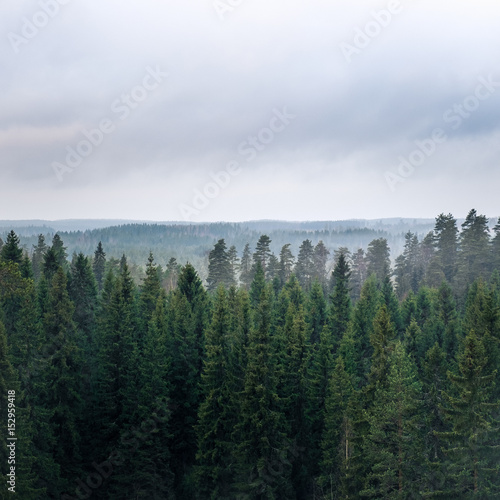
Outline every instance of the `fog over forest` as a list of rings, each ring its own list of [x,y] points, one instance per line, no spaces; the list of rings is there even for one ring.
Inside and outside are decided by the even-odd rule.
[[[1,0],[0,11],[0,500],[219,500],[500,499],[500,142],[499,1],[489,0],[442,2],[427,0],[231,0],[136,1]]]

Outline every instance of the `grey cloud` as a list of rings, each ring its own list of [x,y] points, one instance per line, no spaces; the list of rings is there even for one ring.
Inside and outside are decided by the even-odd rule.
[[[368,194],[376,179],[378,194],[385,197],[384,170],[397,166],[398,156],[409,154],[416,140],[428,137],[437,126],[446,129],[451,139],[400,188],[407,195],[403,206],[399,195],[384,200],[370,199],[377,216],[392,215],[433,216],[408,187],[425,181],[435,189],[450,187],[446,176],[451,169],[466,173],[475,155],[481,167],[477,172],[483,181],[497,169],[497,151],[491,139],[497,133],[500,92],[496,92],[454,130],[443,118],[444,113],[473,93],[479,77],[493,74],[498,81],[496,50],[500,36],[495,24],[500,8],[496,3],[481,1],[473,5],[459,1],[448,7],[437,7],[429,1],[402,1],[403,11],[348,64],[338,44],[351,43],[355,32],[373,18],[372,11],[387,8],[388,2],[334,2],[321,0],[266,3],[262,0],[244,2],[220,21],[210,1],[185,0],[184,4],[111,0],[98,4],[69,1],[55,18],[15,55],[6,36],[41,8],[37,2],[7,0],[0,8],[2,47],[0,81],[0,171],[2,187],[23,185],[26,193],[39,191],[44,200],[70,189],[83,200],[91,200],[91,192],[105,189],[118,210],[125,190],[148,203],[144,188],[126,179],[149,179],[156,183],[179,184],[179,199],[190,198],[192,190],[205,183],[209,172],[222,169],[229,160],[241,161],[247,185],[254,174],[253,195],[268,198],[274,184],[275,202],[288,206],[289,189],[280,199],[280,185],[285,174],[294,187],[299,179],[303,200],[315,200],[327,178],[341,175],[347,197],[337,196],[359,217],[366,216],[353,198],[355,192]],[[84,137],[81,132],[98,126],[102,118],[110,118],[117,128],[60,184],[51,168],[53,161],[64,162],[67,146],[74,148]],[[238,145],[267,126],[274,109],[286,107],[298,117],[250,163],[238,154]],[[113,103],[141,83],[147,67],[159,65],[169,76],[123,121],[113,109]],[[240,191],[241,176],[219,196],[230,203],[233,217],[252,218],[248,205],[253,196]],[[142,219],[179,218],[174,206],[167,215],[144,211]],[[223,218],[216,199],[201,219],[211,216]],[[285,211],[268,206],[268,219]],[[77,212],[83,217],[90,201],[84,201]],[[470,197],[478,196],[479,185],[471,187]],[[266,177],[266,191],[258,182],[261,175]],[[479,145],[489,145],[481,155]],[[347,169],[354,175],[342,177]]]

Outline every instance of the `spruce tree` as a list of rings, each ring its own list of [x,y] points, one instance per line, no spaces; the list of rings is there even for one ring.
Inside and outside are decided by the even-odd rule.
[[[231,391],[231,375],[229,371],[232,367],[229,352],[230,330],[230,316],[225,289],[221,285],[217,291],[211,325],[207,331],[205,339],[205,347],[206,355],[202,375],[202,391],[203,399],[198,412],[198,422],[196,427],[197,439],[197,468],[196,473],[198,484],[198,497],[202,499],[228,499],[233,498],[231,488],[234,473],[232,452],[231,433],[236,421],[235,395]]]
[[[473,329],[481,339],[488,355],[488,360],[486,369],[489,373],[497,369],[500,363],[500,305],[495,298],[495,292],[490,290],[487,284],[481,280],[477,280],[470,286],[466,304],[466,308],[462,324],[462,328],[466,332]],[[493,391],[496,397],[500,397],[500,388],[496,383]],[[498,383],[498,374],[494,381]]]
[[[23,251],[20,245],[20,239],[12,229],[7,236],[6,242],[3,246],[1,251],[0,258],[5,262],[11,262],[17,264],[21,264],[23,256]]]
[[[387,360],[386,378],[384,383],[380,379],[376,384],[373,403],[370,413],[370,429],[365,446],[365,455],[370,465],[370,470],[367,476],[365,489],[360,492],[360,497],[379,498],[418,498],[421,487],[424,463],[420,433],[422,410],[422,402],[420,397],[422,386],[418,379],[415,365],[405,351],[401,342],[397,341]]]
[[[160,271],[154,261],[154,258],[152,252],[150,252],[146,266],[146,275],[140,288],[139,308],[140,328],[142,335],[146,333],[161,294],[161,290]]]
[[[328,318],[328,324],[331,330],[334,341],[334,345],[337,347],[347,328],[351,317],[352,309],[350,295],[350,286],[349,282],[351,274],[350,267],[343,253],[339,257],[332,274],[334,282],[334,288],[330,297],[331,301],[331,306]]]
[[[357,300],[360,298],[362,287],[364,283],[368,276],[367,268],[367,264],[364,251],[363,249],[358,249],[356,253],[353,254],[352,259],[352,269],[351,280],[352,286],[351,297],[353,300]]]
[[[63,242],[60,236],[56,233],[53,238],[51,247],[55,255],[56,260],[57,264],[65,269],[67,265],[67,251],[66,253],[67,248],[65,247]]]
[[[494,236],[491,242],[491,269],[500,271],[500,217],[493,229]]]
[[[385,276],[382,283],[381,289],[383,302],[386,306],[388,310],[395,327],[398,334],[402,333],[403,329],[400,311],[399,302],[397,298],[389,276]]]
[[[278,382],[273,361],[274,357],[270,335],[271,323],[271,291],[265,287],[256,308],[256,325],[250,332],[247,351],[248,361],[245,373],[244,389],[241,395],[241,403],[239,415],[239,422],[235,430],[237,466],[236,488],[239,493],[258,500],[291,498],[290,464],[289,453],[291,444],[286,439],[286,423],[277,391]]]
[[[45,242],[45,238],[43,234],[39,234],[38,239],[37,246],[33,245],[32,263],[34,278],[37,282],[39,280],[42,272],[43,257],[48,248]]]
[[[281,249],[280,253],[279,266],[279,272],[280,286],[283,287],[290,277],[292,273],[293,269],[294,261],[294,257],[290,249],[290,243],[284,245]]]
[[[43,276],[48,282],[50,282],[61,265],[57,254],[53,247],[50,247],[44,255],[43,260],[42,270]]]
[[[405,245],[403,254],[396,259],[396,275],[397,293],[399,298],[402,298],[411,290],[416,293],[421,280],[423,276],[423,266],[420,257],[420,247],[418,237],[410,231],[405,236]]]
[[[460,333],[460,326],[457,312],[457,308],[450,285],[444,280],[440,286],[437,293],[436,307],[437,311],[437,333],[438,339],[450,360],[454,358],[456,354],[458,345],[458,341]]]
[[[55,274],[49,288],[47,309],[43,318],[43,337],[44,355],[43,364],[36,378],[33,390],[36,395],[33,404],[33,419],[36,432],[34,442],[40,459],[37,463],[39,477],[43,479],[50,495],[60,494],[68,487],[69,483],[79,472],[81,440],[80,425],[83,407],[81,395],[81,357],[77,346],[76,327],[73,321],[74,307],[68,295],[66,274],[60,267]]]
[[[305,291],[309,291],[315,275],[314,254],[314,248],[310,240],[306,238],[299,247],[299,252],[294,272],[301,285]]]
[[[264,270],[261,265],[259,260],[255,267],[255,271],[254,278],[251,284],[250,293],[250,297],[252,305],[255,308],[258,304],[263,291],[266,285],[265,280],[265,275]]]
[[[175,475],[174,490],[175,494],[182,498],[195,497],[194,469],[197,441],[194,427],[197,421],[201,392],[200,382],[203,354],[203,341],[209,310],[206,293],[198,276],[192,265],[187,264],[180,273],[177,291],[170,295],[167,311],[168,324],[167,335],[167,351],[170,357],[168,375],[171,386],[170,400],[172,404],[172,414],[170,420],[171,438],[168,445],[172,454],[172,471]]]
[[[424,450],[426,454],[427,472],[423,486],[423,491],[430,493],[441,490],[446,482],[446,471],[442,468],[445,460],[437,434],[448,429],[442,410],[444,392],[448,387],[446,375],[447,371],[446,352],[436,343],[427,352],[424,359],[420,361],[423,366],[422,389],[426,428],[424,438]]]
[[[320,283],[325,284],[326,280],[326,266],[330,252],[326,247],[324,243],[320,240],[314,248],[313,258],[315,274],[314,273],[314,278],[320,281]]]
[[[388,246],[386,238],[380,238],[374,240],[369,243],[366,255],[367,263],[367,274],[369,275],[373,273],[379,282],[382,282],[386,276],[389,276],[390,272],[390,250]]]
[[[94,274],[99,290],[102,290],[103,282],[105,276],[106,254],[103,249],[102,243],[103,242],[99,241],[97,248],[94,253],[94,257],[92,265],[93,270]]]
[[[284,325],[278,334],[276,349],[276,363],[280,377],[278,394],[283,403],[283,410],[290,436],[297,450],[305,451],[295,458],[292,463],[292,484],[298,497],[305,497],[311,493],[311,473],[312,465],[305,447],[309,444],[308,436],[310,431],[310,422],[307,418],[308,394],[307,374],[308,358],[307,340],[309,335],[302,304],[297,304],[292,300],[289,304]]]
[[[450,214],[446,215],[440,214],[436,219],[434,231],[434,235],[436,250],[436,255],[440,268],[443,272],[446,280],[451,283],[455,276],[457,269],[458,247],[458,230],[456,226],[456,219]]]
[[[321,459],[321,443],[323,436],[325,421],[326,401],[328,388],[334,366],[333,351],[333,341],[330,329],[325,326],[320,333],[320,342],[311,346],[309,356],[307,370],[307,382],[308,404],[306,410],[306,414],[308,423],[309,443],[308,449],[311,462],[311,471],[313,477],[317,477],[320,473],[319,466]]]
[[[371,275],[365,282],[362,289],[360,298],[353,309],[352,322],[353,333],[359,345],[360,359],[361,363],[358,367],[358,374],[360,378],[364,378],[368,373],[370,369],[370,361],[373,351],[373,346],[370,341],[373,332],[374,320],[380,305],[381,299],[379,290],[377,288],[375,275]]]
[[[136,491],[136,498],[144,498],[173,500],[175,497],[173,489],[174,477],[171,468],[171,454],[167,442],[171,438],[170,427],[170,419],[173,407],[169,397],[170,387],[168,376],[168,359],[166,338],[167,332],[166,297],[164,292],[160,292],[155,309],[152,314],[146,331],[138,367],[138,376],[140,380],[137,396],[137,423],[133,427],[134,431],[125,434],[130,441],[136,438],[135,449],[129,456],[131,474],[125,474],[117,477],[120,491]]]
[[[45,489],[37,487],[38,478],[34,471],[34,465],[37,458],[33,446],[33,427],[30,413],[31,409],[19,382],[16,371],[9,360],[6,334],[4,324],[0,320],[0,413],[5,431],[0,447],[0,470],[4,479],[0,496],[6,499],[16,495],[27,500],[35,500],[45,495]],[[14,486],[10,484],[8,475],[11,471],[14,466],[15,477]]]
[[[236,285],[238,282],[238,277],[240,269],[240,266],[238,254],[236,247],[233,244],[229,249],[227,253],[230,266],[231,270],[230,276],[232,277],[232,284]]]
[[[386,305],[384,304],[379,308],[373,321],[373,331],[370,336],[370,342],[373,348],[373,352],[371,360],[371,367],[368,379],[368,390],[371,395],[379,387],[383,388],[386,384],[387,380],[389,365],[389,357],[394,347],[394,341],[396,336],[396,332]]]
[[[89,341],[95,326],[97,303],[97,288],[91,265],[87,257],[80,252],[71,266],[69,289],[69,295],[75,307],[74,320],[79,329],[83,332],[85,338]]]
[[[447,373],[457,395],[447,394],[443,410],[448,417],[452,427],[451,431],[436,433],[443,444],[443,451],[450,461],[448,470],[449,486],[442,493],[462,498],[497,498],[500,493],[497,479],[498,473],[498,465],[500,458],[498,442],[499,438],[498,430],[499,422],[494,417],[499,402],[491,402],[492,384],[496,373],[486,371],[487,361],[486,350],[481,340],[471,329],[465,339],[458,357],[459,374]]]
[[[244,289],[249,290],[251,284],[253,279],[252,263],[252,259],[249,242],[247,243],[244,248],[241,260],[240,269],[240,281]]]
[[[270,244],[272,240],[266,235],[261,235],[256,245],[255,251],[253,255],[254,269],[259,262],[265,275],[266,280],[268,280],[268,267],[271,256]]]
[[[457,271],[456,282],[459,289],[464,291],[469,283],[479,278],[485,279],[489,276],[490,270],[489,256],[490,243],[488,223],[488,219],[483,215],[478,215],[476,210],[472,209],[468,214],[462,226],[462,230],[460,234],[459,243],[460,250],[457,263]]]
[[[310,332],[310,343],[320,343],[321,330],[322,331],[326,322],[327,315],[326,310],[326,302],[324,298],[323,291],[320,283],[316,280],[313,284],[308,299],[308,306],[306,312],[306,320],[309,326]]]
[[[95,380],[96,402],[96,423],[100,429],[100,438],[94,444],[99,457],[105,458],[115,449],[137,419],[137,394],[140,388],[138,371],[137,328],[136,290],[126,263],[117,279],[113,279],[112,272],[108,273],[103,290],[103,299],[102,310],[99,316],[99,330],[97,336],[97,358]],[[130,462],[126,462],[113,477],[112,481],[105,484],[102,488],[103,493],[119,495],[126,487],[127,477],[130,473]]]
[[[228,287],[235,284],[235,277],[233,268],[229,259],[229,255],[226,249],[225,239],[220,239],[214,246],[213,250],[209,254],[208,276],[207,281],[208,285],[207,289],[210,291],[215,291],[219,285],[222,285]]]
[[[343,469],[347,469],[349,458],[352,452],[352,443],[350,443],[352,430],[352,415],[348,410],[349,402],[354,392],[352,377],[346,372],[343,357],[338,355],[333,373],[329,381],[325,407],[325,421],[323,437],[321,444],[323,452],[321,463],[321,474],[318,483],[325,499],[341,498],[340,494]]]

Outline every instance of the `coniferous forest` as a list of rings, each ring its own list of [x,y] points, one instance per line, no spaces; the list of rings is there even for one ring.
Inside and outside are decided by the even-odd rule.
[[[271,239],[266,234],[238,249],[219,239],[209,253],[208,278],[203,282],[193,264],[172,262],[162,270],[151,253],[140,281],[133,280],[126,255],[109,255],[100,243],[92,255],[68,254],[63,240],[57,233],[50,242],[42,235],[27,253],[13,230],[0,245],[0,365],[2,498],[13,498],[8,481],[14,482],[18,499],[177,499],[250,500],[339,499],[500,498],[500,220],[490,232],[487,218],[471,209],[462,225],[450,214],[436,216],[434,229],[423,238],[407,232],[403,254],[392,255],[386,238],[373,239],[366,248],[329,248],[321,241],[304,240],[296,256],[287,243],[276,256],[271,250]],[[329,256],[335,261],[333,272],[326,272]]]

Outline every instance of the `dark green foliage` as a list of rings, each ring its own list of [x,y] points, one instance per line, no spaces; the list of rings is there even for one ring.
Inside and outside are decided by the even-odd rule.
[[[500,217],[497,223],[493,228],[494,234],[491,245],[491,262],[492,262],[491,266],[493,270],[500,270]]]
[[[260,261],[258,261],[255,267],[255,271],[254,278],[251,284],[250,292],[250,296],[251,300],[253,306],[256,307],[260,300],[262,293],[266,286],[265,281],[265,275],[264,270],[261,265]]]
[[[386,305],[382,305],[378,310],[373,321],[373,331],[370,336],[370,342],[373,348],[372,360],[371,365],[371,370],[368,377],[368,390],[372,393],[379,387],[384,387],[387,382],[389,357],[394,347],[394,343],[396,335],[395,328]]]
[[[207,289],[213,291],[220,285],[228,287],[235,284],[235,278],[233,266],[231,263],[224,239],[220,239],[214,246],[213,250],[209,254],[209,261],[207,282],[208,286]]]
[[[404,298],[410,290],[416,293],[423,277],[424,271],[424,265],[421,258],[421,248],[419,244],[418,237],[409,231],[405,236],[405,246],[403,254],[398,257],[396,261],[396,270],[395,270],[398,298]]]
[[[373,351],[373,346],[370,341],[373,330],[373,322],[380,305],[381,299],[379,290],[377,288],[375,275],[372,275],[364,284],[361,292],[361,296],[354,308],[352,316],[352,328],[354,337],[358,345],[361,363],[357,368],[359,377],[363,378],[368,374],[370,361]]]
[[[237,281],[237,277],[240,269],[240,265],[237,251],[236,246],[232,245],[229,249],[227,253],[231,271],[232,284],[236,285]]]
[[[71,266],[69,289],[69,295],[75,307],[74,317],[73,318],[76,324],[82,331],[87,341],[89,341],[95,325],[97,304],[97,288],[91,265],[87,257],[80,253],[73,262]]]
[[[13,230],[8,235],[5,243],[2,248],[0,255],[1,259],[6,262],[10,262],[20,264],[22,260],[23,254],[22,248],[20,246],[20,242],[19,238]]]
[[[402,345],[398,340],[387,359],[385,379],[379,378],[376,384],[373,403],[369,416],[370,428],[365,445],[366,460],[370,463],[365,488],[360,493],[360,497],[377,498],[418,498],[422,480],[424,462],[420,432],[422,411],[421,384],[418,380],[416,367]]]
[[[394,324],[397,333],[400,334],[402,331],[402,322],[400,312],[399,304],[390,279],[387,275],[383,280],[381,289],[383,302],[386,306],[390,314],[391,320]]]
[[[307,238],[300,246],[295,269],[295,273],[300,284],[306,291],[309,291],[313,281],[315,274],[314,248],[311,241]]]
[[[262,268],[264,275],[267,281],[269,278],[269,272],[268,268],[270,260],[272,253],[270,247],[271,239],[266,235],[261,235],[257,243],[255,251],[253,255],[254,269],[259,263]]]
[[[458,396],[447,394],[443,410],[452,425],[451,431],[435,433],[443,444],[443,452],[449,459],[445,492],[462,498],[496,498],[499,494],[499,485],[495,480],[498,476],[498,466],[500,458],[498,443],[499,422],[494,418],[499,402],[493,402],[491,396],[492,385],[495,374],[486,370],[487,362],[486,350],[480,338],[471,330],[464,339],[463,348],[458,357],[459,374],[447,373]]]
[[[340,254],[332,275],[334,285],[332,293],[330,297],[331,303],[328,318],[328,324],[334,340],[334,345],[336,348],[347,329],[351,316],[350,282],[349,282],[351,274],[350,267],[344,254]]]
[[[181,498],[194,498],[194,478],[193,478],[197,441],[194,427],[198,418],[198,409],[200,404],[201,388],[200,383],[204,337],[204,331],[207,325],[207,316],[209,312],[206,293],[196,272],[191,265],[187,264],[179,275],[178,289],[170,295],[167,311],[168,323],[166,345],[170,359],[167,377],[171,386],[170,400],[172,404],[172,413],[170,421],[170,431],[172,436],[168,444],[172,454],[171,468],[175,476],[174,489]]]
[[[330,330],[325,326],[321,332],[320,337],[320,342],[312,346],[309,357],[307,369],[308,385],[308,397],[309,403],[306,409],[306,414],[308,422],[309,438],[309,454],[314,478],[319,474],[319,467],[321,456],[321,443],[324,431],[327,391],[331,376],[334,364],[333,357],[333,341]]]
[[[165,499],[174,499],[175,495],[173,490],[174,478],[170,465],[172,459],[169,447],[165,445],[171,437],[170,428],[170,417],[174,408],[170,398],[170,386],[168,376],[169,361],[166,338],[167,330],[166,301],[165,293],[161,292],[158,297],[156,307],[151,316],[143,343],[143,348],[138,367],[138,375],[141,381],[139,385],[137,397],[138,402],[136,422],[141,425],[135,452],[130,457],[132,472],[129,477],[126,477],[124,483],[132,486],[129,490],[136,489],[138,498]],[[130,430],[128,436],[135,436]],[[134,424],[133,429],[139,426]],[[125,489],[120,487],[121,492]]]
[[[60,267],[55,274],[48,290],[47,308],[42,321],[42,349],[43,357],[33,385],[33,418],[35,434],[34,439],[35,448],[41,459],[37,463],[37,472],[48,492],[52,495],[65,488],[78,472],[81,459],[80,452],[81,441],[80,426],[83,404],[81,393],[81,357],[77,346],[76,327],[73,321],[74,306],[71,301],[68,293],[66,275]]]
[[[363,249],[359,249],[352,257],[352,267],[351,282],[352,284],[351,299],[356,300],[360,298],[362,287],[365,281],[368,276],[367,265],[365,254]]]
[[[237,476],[236,487],[240,494],[257,499],[291,499],[291,485],[289,453],[293,445],[286,437],[286,421],[282,409],[282,404],[277,392],[278,379],[273,361],[274,357],[270,335],[271,323],[271,291],[266,287],[262,292],[256,311],[256,326],[250,330],[247,352],[248,360],[245,372],[244,389],[241,395],[239,422],[235,430],[237,466]]]
[[[437,295],[436,307],[437,311],[437,337],[447,355],[450,359],[454,358],[457,350],[460,328],[456,306],[451,287],[445,282],[442,283],[438,290]]]
[[[30,412],[30,407],[17,376],[17,372],[9,361],[6,334],[4,325],[0,320],[0,417],[3,423],[2,441],[0,445],[0,470],[4,480],[0,494],[1,498],[9,498],[17,496],[27,500],[33,500],[45,496],[45,490],[37,487],[36,482],[37,477],[34,471],[34,463],[36,459],[33,443],[33,429]],[[12,487],[7,476],[11,471],[14,466],[15,476],[14,489],[7,492],[7,488]]]
[[[280,282],[281,288],[287,282],[290,277],[292,273],[294,262],[294,257],[290,249],[290,244],[285,244],[282,248],[280,252],[279,267],[279,271],[278,275]]]
[[[440,214],[436,219],[434,234],[436,250],[437,268],[442,271],[446,280],[451,283],[454,278],[457,271],[458,245],[458,230],[456,226],[456,219],[450,214],[446,215]]]
[[[253,279],[252,264],[252,258],[250,249],[250,245],[247,243],[244,248],[241,260],[240,269],[240,281],[243,287],[247,290],[249,290],[251,284]]]
[[[140,288],[139,310],[140,326],[140,332],[144,335],[148,328],[154,312],[156,309],[161,292],[161,271],[155,263],[152,253],[150,253],[146,267],[146,275]]]
[[[326,322],[327,315],[326,306],[326,302],[323,294],[323,290],[319,281],[315,281],[312,286],[309,296],[306,319],[310,330],[310,339],[311,343],[318,343],[320,340],[320,335]]]
[[[458,257],[457,274],[455,279],[459,290],[465,290],[468,284],[478,278],[486,279],[489,275],[490,269],[489,261],[490,255],[490,248],[488,220],[484,215],[478,215],[476,210],[472,209],[467,216],[463,224],[459,239],[460,251]]]
[[[61,266],[56,252],[53,247],[50,247],[44,255],[43,258],[43,263],[42,268],[43,276],[46,280],[50,282],[57,271]]]
[[[202,395],[203,399],[198,412],[198,423],[196,427],[197,437],[197,464],[198,497],[202,499],[227,499],[232,498],[231,487],[234,479],[233,460],[233,445],[231,441],[231,434],[236,422],[237,416],[236,395],[232,392],[231,375],[232,366],[230,352],[230,313],[226,293],[223,288],[219,287],[215,301],[212,323],[206,334],[205,343],[206,356],[201,376],[202,384]]]
[[[423,367],[422,386],[423,401],[426,418],[426,432],[424,436],[424,449],[426,453],[427,473],[423,486],[423,490],[431,493],[442,489],[446,481],[446,474],[442,466],[445,461],[445,456],[441,449],[438,433],[446,431],[448,427],[442,408],[443,404],[444,392],[448,387],[448,383],[446,375],[447,371],[446,353],[437,343],[427,351],[425,358],[421,363]]]
[[[283,403],[283,410],[289,434],[297,448],[305,451],[310,442],[307,438],[309,431],[306,416],[308,392],[307,375],[308,355],[307,348],[308,330],[302,304],[290,300],[283,327],[277,332],[278,342],[276,347],[277,355],[276,363],[279,371],[279,384],[278,395]],[[294,489],[298,497],[305,497],[311,490],[311,479],[312,475],[309,470],[311,465],[306,453],[302,453],[292,462],[292,481]]]
[[[335,367],[328,384],[328,390],[325,405],[324,430],[321,445],[323,452],[321,463],[321,474],[318,479],[319,486],[324,498],[330,499],[339,498],[343,489],[343,481],[346,471],[349,467],[349,460],[352,453],[352,441],[350,444],[354,417],[351,404],[354,392],[352,377],[346,372],[343,357],[339,356],[335,362]]]
[[[55,255],[56,261],[59,266],[65,268],[67,263],[66,259],[67,257],[67,251],[66,253],[67,248],[65,247],[63,242],[58,233],[56,233],[53,238],[51,247]]]
[[[96,281],[100,291],[102,288],[103,282],[105,274],[106,254],[103,249],[101,241],[99,241],[97,248],[94,253],[94,257],[92,265],[93,270]]]
[[[328,281],[324,275],[328,251],[321,239],[333,248],[327,230],[303,235],[286,245],[282,233],[270,233],[282,249],[278,260],[274,255],[269,236],[260,237],[254,261],[247,246],[242,256],[240,281],[208,294],[201,281],[208,269],[177,265],[176,257],[162,255],[165,273],[150,254],[142,270],[111,249],[107,260],[100,244],[84,235],[87,253],[75,252],[69,265],[62,240],[57,235],[49,249],[41,236],[30,260],[12,234],[0,252],[0,381],[3,412],[6,386],[16,386],[18,449],[18,497],[29,500],[91,498],[102,499],[245,499],[474,498],[499,498],[499,445],[500,275],[496,266],[499,226],[490,242],[484,217],[471,210],[459,238],[453,216],[438,216],[435,230],[419,242],[415,234],[407,233],[403,256],[396,257],[395,292],[383,232],[374,232],[367,259],[360,248],[351,258],[348,248],[338,247],[333,254],[334,271]],[[224,252],[232,275],[239,269],[236,245],[226,251],[221,237],[205,240]],[[293,273],[292,251],[302,242],[298,272],[303,284]],[[203,233],[205,225],[192,225],[193,242]],[[105,244],[117,247],[110,237]]]

